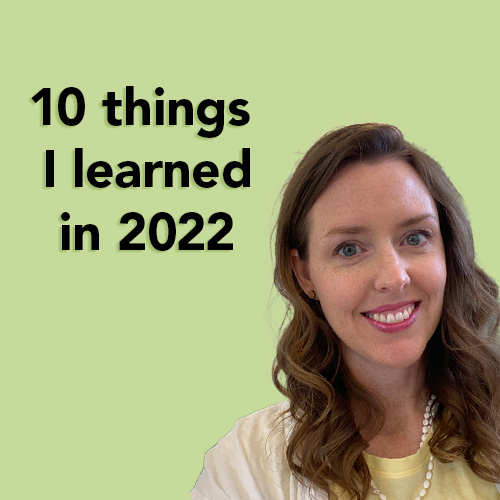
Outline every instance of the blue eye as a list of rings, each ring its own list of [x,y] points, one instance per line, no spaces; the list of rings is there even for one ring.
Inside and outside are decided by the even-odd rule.
[[[359,246],[355,244],[351,243],[347,244],[345,244],[341,246],[338,252],[338,254],[342,256],[347,258],[352,257],[358,253],[361,250]]]
[[[409,236],[406,239],[407,244],[413,246],[418,246],[421,242],[422,236],[419,234],[413,234]]]
[[[423,232],[413,233],[407,236],[405,240],[405,243],[410,246],[419,246],[426,243],[427,242],[430,235],[426,232],[422,231]]]

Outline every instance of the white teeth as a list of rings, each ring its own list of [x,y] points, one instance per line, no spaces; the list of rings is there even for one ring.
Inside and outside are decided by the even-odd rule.
[[[415,304],[413,304],[405,308],[403,312],[398,312],[394,315],[393,313],[387,313],[387,317],[385,314],[369,313],[366,314],[368,317],[378,322],[384,323],[391,324],[399,323],[408,319],[413,312],[415,308]]]

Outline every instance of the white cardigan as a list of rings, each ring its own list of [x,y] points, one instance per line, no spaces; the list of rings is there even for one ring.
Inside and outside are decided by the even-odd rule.
[[[328,496],[323,492],[319,492],[304,486],[291,473],[284,454],[290,423],[282,423],[278,416],[289,407],[289,402],[283,402],[264,409],[237,421],[233,430],[208,451],[205,457],[205,466],[191,494],[191,500],[327,500]],[[276,426],[277,418],[280,424]]]
[[[308,482],[305,486],[297,480],[288,467],[285,455],[285,446],[293,420],[288,416],[285,421],[279,418],[281,413],[289,408],[289,402],[282,402],[254,413],[237,421],[233,430],[220,440],[218,444],[208,451],[205,457],[205,466],[191,494],[191,500],[328,500],[327,493],[313,488]],[[500,485],[496,486],[500,493]]]

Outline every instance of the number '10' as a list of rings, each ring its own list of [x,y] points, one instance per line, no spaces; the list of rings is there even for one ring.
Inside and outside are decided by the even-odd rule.
[[[85,102],[83,94],[77,87],[67,87],[60,93],[57,104],[58,115],[62,123],[68,126],[73,126],[77,125],[82,121],[85,111]],[[43,88],[31,98],[35,103],[42,100],[42,125],[51,125],[51,115],[50,111],[51,103],[51,88]],[[68,96],[74,96],[76,103],[76,108],[75,115],[72,117],[68,116],[67,107]]]

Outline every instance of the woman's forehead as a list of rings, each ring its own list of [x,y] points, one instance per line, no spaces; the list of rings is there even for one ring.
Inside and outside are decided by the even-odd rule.
[[[348,166],[332,179],[313,205],[310,213],[309,221],[313,226],[346,225],[356,226],[365,224],[370,221],[380,221],[406,219],[426,214],[437,216],[437,210],[433,199],[425,184],[414,168],[403,160],[391,158],[369,163],[358,163]],[[321,232],[331,229],[320,227]]]

